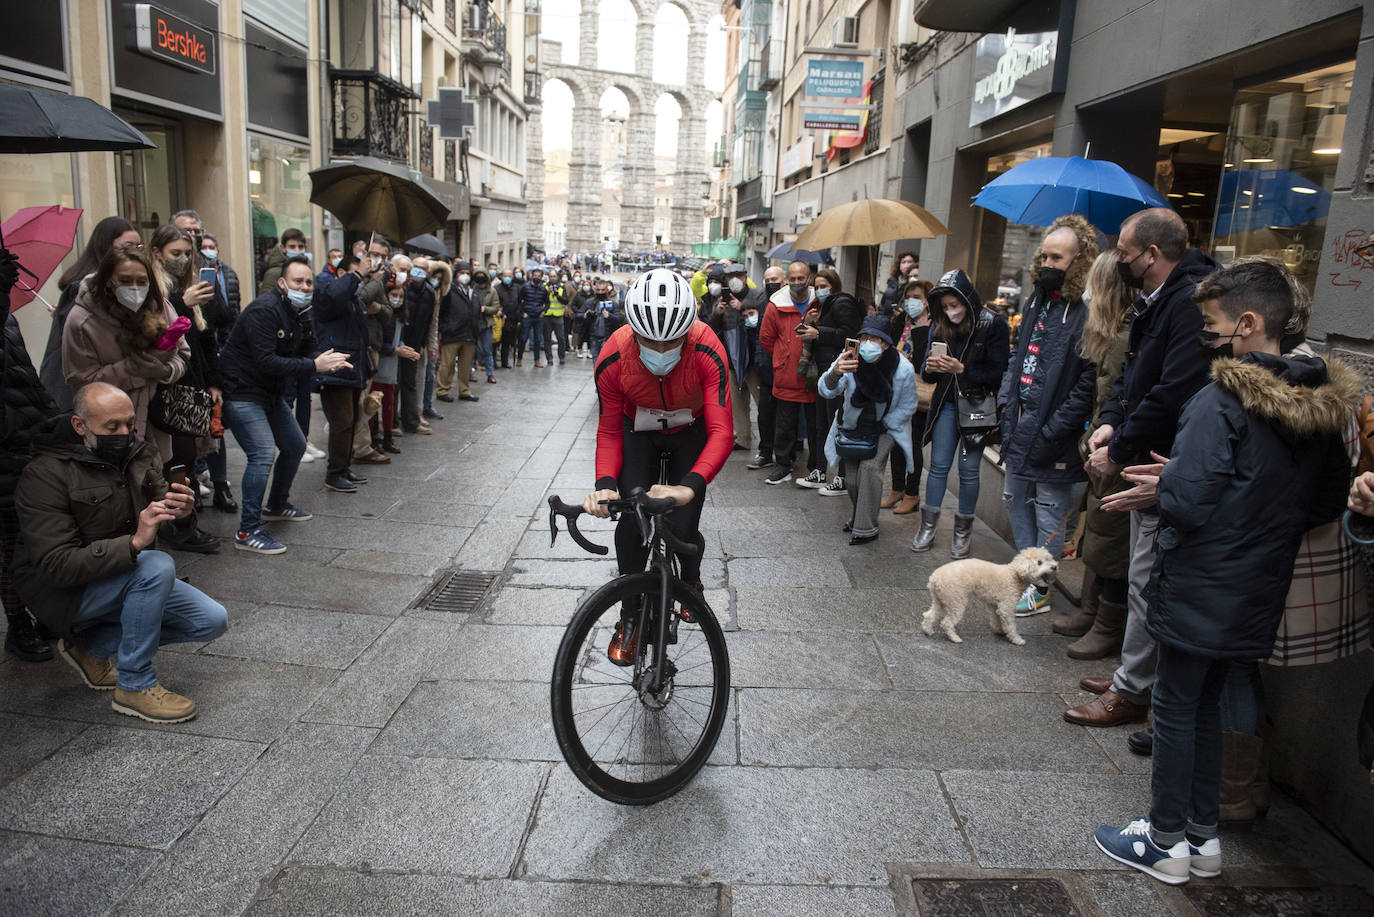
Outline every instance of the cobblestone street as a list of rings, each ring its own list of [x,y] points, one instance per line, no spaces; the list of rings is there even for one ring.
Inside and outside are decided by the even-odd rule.
[[[1251,833],[1226,833],[1224,876],[1172,890],[1106,859],[1092,844],[1091,829],[1146,814],[1150,761],[1127,753],[1127,728],[1089,731],[1062,721],[1063,708],[1084,701],[1077,679],[1112,666],[1068,660],[1046,614],[1022,622],[1023,648],[991,635],[981,613],[963,621],[963,646],[919,634],[926,576],[948,556],[950,512],[932,554],[908,551],[918,517],[884,514],[878,542],[850,548],[840,530],[850,504],[788,485],[766,488],[738,450],[707,494],[705,582],[709,603],[727,623],[733,688],[730,718],[711,762],[681,794],[648,808],[616,807],[589,794],[563,764],[550,725],[548,680],[563,626],[584,593],[613,574],[614,562],[585,555],[565,535],[550,549],[546,496],[582,497],[592,483],[596,401],[589,361],[570,359],[565,367],[501,371],[476,404],[446,404],[432,436],[406,435],[391,466],[358,468],[372,480],[354,496],[323,491],[323,462],[303,466],[291,499],[316,518],[268,526],[290,549],[283,557],[250,556],[225,544],[217,557],[179,555],[180,573],[230,609],[231,630],[212,644],[169,647],[156,660],[164,683],[198,702],[198,719],[162,728],[116,714],[63,663],[0,662],[0,910],[5,915],[702,915],[915,915],[922,878],[1005,878],[1036,874],[1059,879],[1082,914],[1214,913],[1205,890],[1239,883],[1374,887],[1374,874],[1285,796]],[[499,575],[480,607],[466,614],[418,609],[415,600],[453,567]],[[1011,550],[980,522],[973,554],[1006,560]],[[206,509],[204,526],[230,538],[238,518]],[[231,476],[237,493],[243,454],[231,447]],[[609,524],[588,525],[592,539],[609,544]],[[318,410],[313,441],[324,443]]]

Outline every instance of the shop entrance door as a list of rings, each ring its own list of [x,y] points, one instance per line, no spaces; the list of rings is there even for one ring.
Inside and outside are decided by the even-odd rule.
[[[156,229],[171,220],[172,215],[181,208],[179,163],[180,159],[180,131],[174,123],[151,121],[146,117],[126,112],[121,115],[146,135],[156,145],[156,149],[119,152],[115,154],[119,189],[120,215],[136,225],[145,242],[149,240]]]

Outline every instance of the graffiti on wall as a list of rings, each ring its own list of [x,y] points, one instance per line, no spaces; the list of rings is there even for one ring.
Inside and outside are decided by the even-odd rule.
[[[1350,287],[1358,291],[1365,281],[1374,282],[1374,234],[1367,228],[1353,228],[1331,236],[1330,264],[1339,268],[1328,272],[1330,284],[1335,287]]]

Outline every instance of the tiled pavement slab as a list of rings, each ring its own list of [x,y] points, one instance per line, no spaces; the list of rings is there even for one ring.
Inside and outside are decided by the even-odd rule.
[[[900,885],[907,864],[950,873],[1028,868],[1066,870],[1100,914],[1129,917],[1182,907],[1147,878],[1108,861],[1092,847],[1091,828],[1145,813],[1150,763],[1125,751],[1126,727],[1088,732],[1062,722],[1062,708],[1084,700],[1076,681],[1112,665],[1069,661],[1047,614],[1020,621],[1024,648],[994,636],[976,610],[961,624],[962,646],[919,634],[929,572],[948,559],[949,513],[929,555],[908,551],[918,519],[883,516],[880,540],[852,550],[839,530],[849,503],[790,486],[767,488],[736,452],[706,494],[704,583],[718,617],[739,626],[726,634],[734,676],[725,730],[706,768],[679,794],[648,808],[604,803],[578,782],[560,758],[550,722],[548,681],[555,649],[579,602],[614,574],[614,560],[585,554],[564,534],[549,548],[546,495],[578,500],[594,480],[595,400],[588,360],[562,368],[502,372],[477,405],[449,405],[433,436],[405,436],[393,464],[365,469],[372,481],[353,496],[322,491],[323,463],[303,465],[291,498],[317,518],[272,528],[290,549],[283,557],[177,555],[182,572],[229,607],[232,628],[216,642],[164,647],[158,673],[202,705],[198,719],[161,727],[117,715],[62,663],[28,665],[0,655],[0,914],[235,915],[696,915],[843,917],[909,913]],[[1279,794],[1268,818],[1249,834],[1227,833],[1227,861],[1237,870],[1299,869],[1333,884],[1374,885],[1374,875],[1305,813]],[[446,613],[413,604],[448,569],[498,574],[491,592],[472,612]],[[974,550],[1002,560],[1012,552],[979,522]],[[583,519],[590,538],[610,546],[615,522]],[[238,517],[207,510],[205,526],[229,535]],[[231,479],[242,471],[242,456],[230,441]]]

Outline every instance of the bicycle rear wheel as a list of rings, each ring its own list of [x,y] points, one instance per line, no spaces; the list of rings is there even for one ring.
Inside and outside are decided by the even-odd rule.
[[[687,611],[687,618],[673,613],[676,641],[668,640],[663,683],[657,693],[648,689],[655,659],[660,580],[656,573],[623,575],[602,587],[580,605],[558,648],[550,691],[554,730],[564,758],[578,779],[597,795],[619,804],[643,806],[674,794],[693,778],[711,754],[726,718],[729,696],[729,663],[723,632],[705,600],[681,581],[672,579],[671,604]],[[639,640],[635,665],[622,668],[609,661],[606,651],[621,617],[622,607],[630,610],[645,637]]]

